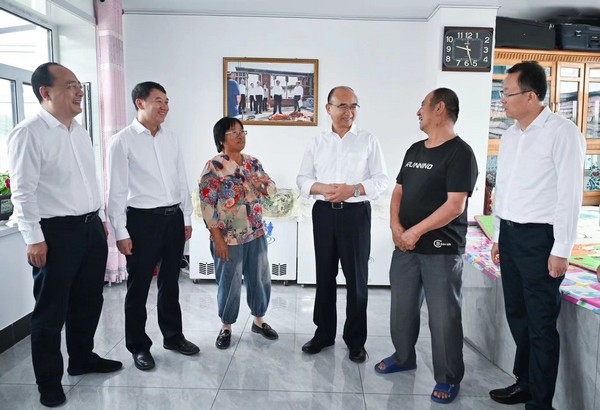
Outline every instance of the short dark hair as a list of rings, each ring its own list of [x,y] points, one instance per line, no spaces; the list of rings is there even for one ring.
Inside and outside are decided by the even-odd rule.
[[[55,66],[63,66],[59,64],[54,62],[49,62],[42,64],[36,68],[32,75],[31,80],[33,91],[40,104],[43,100],[43,98],[39,92],[39,88],[43,86],[52,86],[55,79],[54,75],[50,71],[50,67]]]
[[[235,126],[235,124],[239,124],[243,128],[243,123],[239,119],[232,117],[223,117],[214,125],[213,130],[214,140],[217,150],[219,153],[223,151],[224,147],[225,133]]]
[[[138,108],[136,102],[137,99],[146,100],[150,93],[151,93],[152,89],[156,89],[166,94],[166,91],[163,86],[158,83],[150,81],[139,83],[133,88],[131,94],[133,103],[137,112]]]
[[[445,105],[448,118],[454,123],[457,121],[459,113],[459,102],[457,94],[453,90],[446,88],[438,88],[433,91],[431,100],[430,105],[431,107],[435,106],[438,102],[443,102]]]
[[[533,90],[537,96],[539,101],[543,101],[547,92],[547,81],[544,68],[536,61],[524,61],[517,64],[507,70],[508,74],[518,73],[518,84],[521,91]]]
[[[354,91],[351,87],[341,85],[343,86],[337,86],[331,89],[327,97],[327,103],[330,104],[331,104],[331,98],[335,91],[339,89],[343,89],[351,92],[355,94],[356,97],[356,95]]]

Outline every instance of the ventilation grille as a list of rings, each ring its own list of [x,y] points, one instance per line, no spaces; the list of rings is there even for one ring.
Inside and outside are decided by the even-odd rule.
[[[271,272],[273,276],[286,276],[287,274],[287,264],[272,264],[272,272]]]
[[[210,275],[214,275],[214,263],[204,263],[200,262],[198,271],[200,275],[208,276]]]

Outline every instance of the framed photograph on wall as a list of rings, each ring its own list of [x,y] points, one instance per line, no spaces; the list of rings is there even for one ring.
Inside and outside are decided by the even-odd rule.
[[[225,57],[223,61],[223,99],[224,115],[239,118],[244,124],[255,125],[293,125],[316,126],[318,116],[318,59],[284,59]]]

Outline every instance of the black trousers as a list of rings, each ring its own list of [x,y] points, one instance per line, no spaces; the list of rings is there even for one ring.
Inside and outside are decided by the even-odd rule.
[[[239,115],[246,112],[246,96],[245,94],[241,94],[240,98],[240,102],[238,108]]]
[[[31,338],[32,360],[37,384],[41,386],[60,385],[63,374],[63,359],[60,348],[61,344],[61,328],[65,325],[66,341],[70,367],[85,367],[91,355],[94,344],[93,340],[102,309],[104,277],[108,251],[105,232],[101,220],[96,216],[87,223],[83,220],[67,222],[60,218],[42,219],[40,223],[48,249],[46,266],[33,269],[35,305],[31,321]]]
[[[256,104],[254,95],[250,95],[249,97],[250,103],[250,108],[249,106],[250,111],[254,110],[255,104]]]
[[[299,102],[301,97],[299,96],[294,96],[294,111],[298,111],[302,110],[300,108]]]
[[[258,95],[256,95],[255,98],[255,114],[257,114],[262,113],[263,107],[263,97]]]
[[[276,114],[278,111],[281,115],[282,111],[282,95],[274,95],[274,103],[273,114]]]
[[[547,224],[519,224],[502,220],[499,241],[501,270],[507,320],[516,345],[516,354],[513,372],[517,378],[517,383],[529,389],[533,400],[526,404],[526,409],[551,409],[558,369],[560,346],[559,336],[556,326],[561,304],[561,296],[558,289],[564,277],[552,278],[548,271],[548,260],[554,242],[553,227]]]
[[[349,348],[356,348],[364,346],[367,336],[368,263],[370,252],[371,208],[369,202],[350,205],[341,209],[333,209],[330,202],[317,201],[313,207],[312,213],[316,268],[316,294],[313,319],[316,326],[315,339],[325,344],[331,343],[335,340],[337,324],[336,299],[336,277],[338,273],[338,265],[341,261],[342,270],[346,280],[347,298],[346,319],[343,331],[343,339]]]
[[[127,256],[127,270],[129,275],[127,283],[127,292],[125,302],[125,328],[127,349],[133,353],[149,350],[153,343],[145,331],[147,316],[146,305],[149,289],[153,276],[154,268],[159,265],[157,280],[158,290],[157,310],[158,314],[158,322],[165,343],[171,344],[183,338],[178,281],[185,240],[183,215],[180,209],[171,215],[157,214],[128,208],[127,215],[127,227],[133,246],[132,255]]]

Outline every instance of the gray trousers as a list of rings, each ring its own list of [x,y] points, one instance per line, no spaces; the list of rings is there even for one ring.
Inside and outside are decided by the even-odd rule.
[[[396,248],[393,253],[390,270],[391,302],[390,329],[395,352],[392,357],[395,364],[402,366],[411,366],[416,364],[415,344],[418,338],[420,326],[420,312],[423,300],[426,299],[429,313],[429,325],[431,333],[434,378],[437,383],[459,384],[464,375],[463,346],[463,336],[461,310],[461,295],[463,260],[461,255],[434,255],[403,252]]]

